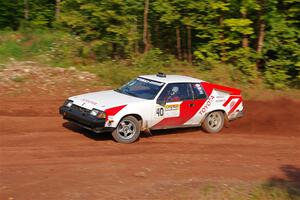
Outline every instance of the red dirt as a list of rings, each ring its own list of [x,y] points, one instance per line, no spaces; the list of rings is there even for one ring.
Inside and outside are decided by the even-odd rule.
[[[275,177],[288,178],[282,169],[283,166],[300,167],[300,103],[284,99],[265,102],[259,101],[245,101],[246,115],[241,119],[231,122],[229,128],[225,128],[220,134],[207,134],[197,128],[157,131],[150,137],[144,136],[138,142],[128,145],[115,143],[109,134],[94,134],[63,121],[57,112],[58,106],[63,102],[63,98],[34,97],[6,98],[0,98],[0,199],[45,199],[49,200],[76,199],[171,199],[175,193],[186,192],[194,193],[199,185],[210,182],[219,183],[262,182]]]

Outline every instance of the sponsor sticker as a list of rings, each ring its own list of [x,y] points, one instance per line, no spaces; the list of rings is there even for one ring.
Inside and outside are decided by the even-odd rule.
[[[180,104],[169,104],[165,105],[165,117],[178,117],[180,114]]]
[[[98,103],[93,101],[92,101],[88,99],[84,99],[83,97],[82,101],[95,105]]]
[[[153,81],[148,80],[141,78],[137,78],[137,80],[147,83],[159,86],[162,86],[163,84],[164,83]]]

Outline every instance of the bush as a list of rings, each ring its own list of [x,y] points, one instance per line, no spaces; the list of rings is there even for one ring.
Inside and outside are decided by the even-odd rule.
[[[236,68],[238,70],[242,73],[240,81],[244,82],[242,83],[246,83],[248,82],[252,83],[257,79],[258,73],[257,75],[256,65],[256,61],[258,57],[256,53],[252,50],[249,48],[239,48],[239,49],[232,51],[231,50],[228,54],[229,59],[229,63],[232,63]]]
[[[22,48],[17,42],[11,41],[4,41],[0,46],[0,60],[1,62],[6,61],[10,58],[14,58],[18,59],[22,58],[24,54],[24,50]]]
[[[134,67],[146,73],[156,73],[161,70],[165,67],[170,66],[170,65],[174,59],[173,56],[164,54],[160,49],[156,48],[155,48],[153,49],[152,49],[145,54],[140,55],[135,58],[133,58],[133,63]]]
[[[283,69],[269,68],[265,71],[265,78],[266,82],[271,88],[276,89],[282,89],[286,88],[287,84],[287,79],[290,77],[287,74],[287,70]]]

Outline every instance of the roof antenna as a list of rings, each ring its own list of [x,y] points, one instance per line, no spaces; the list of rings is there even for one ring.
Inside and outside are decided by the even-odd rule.
[[[165,78],[166,78],[166,74],[162,73],[163,72],[158,72],[156,76],[158,77]]]

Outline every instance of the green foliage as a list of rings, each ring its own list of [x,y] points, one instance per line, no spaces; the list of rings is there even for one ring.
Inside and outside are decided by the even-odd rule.
[[[196,50],[194,52],[195,57],[200,61],[210,62],[215,61],[220,59],[220,55],[219,57],[218,53],[214,47],[218,45],[217,44],[213,45],[214,44],[206,44],[208,45],[203,45],[201,46]]]
[[[229,10],[229,6],[230,4],[223,1],[211,1],[211,2],[210,4],[212,9],[216,10],[227,11]]]
[[[54,1],[50,0],[42,0],[44,1],[36,0],[28,0],[29,4],[29,18],[30,26],[33,27],[37,28],[51,26],[54,19],[54,13],[55,8]]]
[[[155,48],[153,49],[152,49],[144,55],[138,56],[138,57],[134,59],[133,65],[145,73],[157,73],[159,69],[169,66],[173,58],[173,57],[169,55],[165,55],[160,49]]]
[[[51,27],[54,21],[55,5],[55,1],[51,0],[28,0],[28,22],[24,17],[25,1],[17,0],[5,0],[0,2],[0,29],[8,27],[15,30],[19,28],[22,24],[26,27],[30,26],[31,27],[39,28],[46,27]]]
[[[28,0],[28,19],[24,19],[25,1],[13,0],[10,1],[0,1],[0,30],[1,28],[0,60],[4,61],[12,57],[18,59],[33,58],[61,66],[74,65],[93,65],[97,63],[119,62],[131,63],[135,70],[146,73],[155,72],[159,69],[165,69],[178,62],[173,55],[177,55],[184,60],[188,60],[188,54],[193,53],[193,63],[196,69],[203,70],[200,65],[212,66],[208,72],[222,71],[219,66],[225,67],[224,71],[233,70],[239,81],[244,84],[255,82],[261,76],[269,87],[279,89],[289,87],[300,88],[300,59],[300,8],[299,0],[270,0],[266,1],[250,0],[154,0],[150,1],[148,22],[149,42],[152,50],[142,55],[141,51],[144,47],[143,39],[144,19],[144,0],[64,0],[60,2],[60,16],[56,20],[56,0]],[[118,71],[119,64],[113,64],[111,70]],[[21,30],[8,35],[10,30],[17,30]],[[258,39],[262,40],[258,46]],[[258,47],[262,47],[262,52]]]
[[[161,15],[159,20],[162,22],[167,24],[168,25],[176,23],[178,24],[180,19],[181,19],[181,7],[177,4],[181,3],[185,3],[181,0],[172,1],[162,0],[158,0],[153,3],[153,4],[155,11]]]
[[[62,3],[63,11],[61,18],[61,22],[65,25],[70,28],[84,40],[89,41],[97,40],[97,44],[96,46],[97,52],[104,52],[100,49],[104,49],[108,46],[112,46],[111,49],[113,55],[118,54],[128,54],[132,52],[135,41],[139,38],[137,30],[137,17],[134,12],[139,11],[139,7],[143,4],[132,0],[123,1],[115,0],[96,1],[90,0],[67,0]],[[102,55],[98,55],[99,57],[103,57]]]
[[[239,80],[245,83],[250,82],[252,82],[253,83],[257,77],[258,76],[256,68],[256,64],[255,62],[257,58],[257,53],[249,48],[240,48],[233,51],[232,51],[228,54],[229,60],[229,62],[233,64],[241,73],[242,71],[243,76],[239,77],[242,78]]]
[[[11,59],[23,60],[28,59],[34,60],[41,61],[45,63],[50,63],[55,64],[59,66],[63,66],[70,65],[73,63],[83,63],[83,59],[80,55],[80,49],[85,45],[80,39],[73,36],[69,34],[63,32],[57,31],[50,33],[45,30],[32,30],[29,32],[22,32],[0,31],[0,62],[5,62]]]
[[[230,31],[235,31],[239,33],[249,35],[254,33],[254,31],[252,27],[248,27],[253,23],[251,20],[247,19],[235,19],[231,18],[233,19],[226,19],[224,20],[224,24],[229,27],[230,27]]]
[[[296,79],[298,79],[299,73],[298,67],[300,60],[300,28],[293,26],[288,25],[294,23],[299,23],[299,19],[297,20],[293,18],[288,17],[284,17],[285,13],[281,13],[275,8],[270,15],[273,16],[269,19],[270,29],[266,35],[266,44],[264,49],[265,71],[266,82],[273,88],[283,88],[287,86],[297,87],[298,86],[293,84],[300,81]]]
[[[232,65],[223,64],[218,62],[212,62],[210,63],[205,63],[199,64],[198,69],[199,74],[202,75],[198,78],[200,78],[207,81],[215,83],[227,85],[236,86],[241,83],[240,78],[243,75]]]
[[[19,27],[23,12],[21,4],[19,0],[11,0],[7,1],[4,0],[0,1],[0,29],[6,28],[10,28],[15,30]]]
[[[22,57],[24,52],[23,52],[22,48],[18,45],[18,43],[11,41],[5,41],[7,42],[3,42],[0,46],[0,61],[6,61],[11,57],[16,58],[20,58]]]
[[[287,70],[280,68],[282,67],[275,68],[275,66],[273,66],[266,70],[265,75],[266,82],[273,88],[276,89],[282,89],[286,87],[286,83],[289,77],[287,74]]]
[[[283,186],[277,185],[279,186],[275,186],[268,184],[263,184],[260,186],[254,187],[252,191],[249,195],[251,200],[290,200],[297,199],[297,195],[290,194],[292,190],[298,191],[297,190],[299,189],[292,187]]]
[[[208,183],[202,186],[198,194],[194,194],[193,197],[197,196],[196,199],[204,199],[208,200],[221,199],[244,200],[294,200],[299,199],[299,189],[295,186],[288,183],[285,182],[281,183],[250,184],[240,183],[239,185],[229,184]],[[180,199],[188,199],[189,195],[183,193]],[[173,194],[176,196],[176,193]]]

